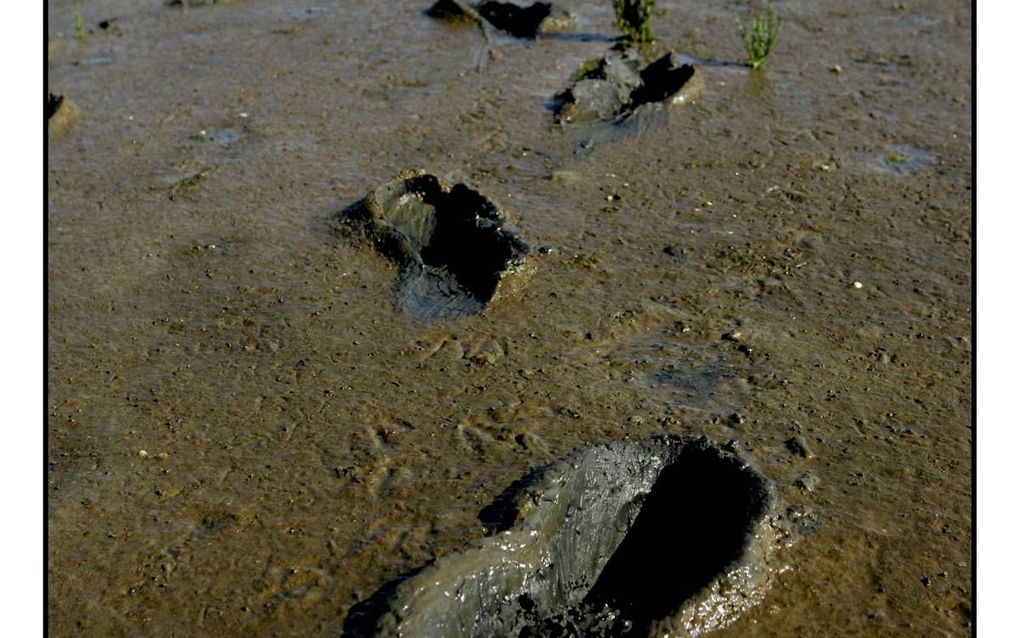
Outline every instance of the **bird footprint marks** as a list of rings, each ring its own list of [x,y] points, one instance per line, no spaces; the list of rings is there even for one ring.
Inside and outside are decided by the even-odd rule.
[[[553,458],[541,432],[550,422],[552,415],[552,410],[546,406],[519,404],[492,407],[488,409],[485,416],[471,419],[461,419],[456,425],[458,444],[464,450],[483,456],[513,448],[518,450],[536,453],[543,458]]]
[[[417,478],[415,472],[400,464],[398,459],[401,442],[416,428],[407,421],[387,420],[380,423],[367,424],[353,430],[349,446],[355,465],[337,468],[338,475],[366,485],[371,494],[376,497],[391,496],[414,484]]]
[[[476,335],[458,336],[450,334],[446,334],[429,340],[419,340],[415,345],[414,351],[418,354],[420,362],[427,365],[440,365],[444,363],[464,361],[477,365],[493,365],[506,358],[509,353],[509,341],[505,338],[497,338],[485,335]]]

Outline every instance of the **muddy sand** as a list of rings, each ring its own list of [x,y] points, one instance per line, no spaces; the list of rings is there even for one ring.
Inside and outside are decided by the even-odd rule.
[[[696,620],[679,631],[723,636],[968,635],[971,623],[971,7],[955,2],[778,3],[783,32],[763,71],[746,69],[734,17],[750,18],[748,2],[658,2],[655,55],[691,65],[701,86],[677,104],[627,113],[614,101],[609,120],[569,121],[556,115],[558,96],[614,44],[612,2],[563,0],[550,9],[558,28],[519,39],[472,21],[427,17],[428,2],[222,2],[182,9],[159,1],[97,0],[81,3],[82,39],[75,35],[76,2],[51,0],[48,5],[48,272],[48,619],[53,636],[365,636],[367,610],[416,574],[470,563],[499,538],[544,517],[543,491],[514,493],[536,472],[573,481],[569,466],[611,451],[654,450],[658,440],[693,441],[762,479],[767,499],[729,491],[709,466],[693,465],[667,480],[660,453],[635,457],[634,474],[603,474],[639,495],[603,506],[604,518],[547,536],[602,547],[578,578],[598,583],[590,591],[515,599],[515,613],[532,615],[520,635],[552,635],[575,628],[641,635],[694,599],[725,606],[734,566],[754,563],[760,513],[776,531],[750,603],[716,624]],[[505,257],[486,267],[484,291],[459,277],[473,266],[455,261],[461,241],[485,261],[471,234],[445,236],[441,259],[420,244],[389,255],[344,216],[368,194],[416,168],[478,196],[477,236],[511,230],[528,277],[503,290]],[[413,216],[385,218],[413,239],[438,234],[447,195],[424,187],[399,194]],[[430,295],[470,293],[457,312],[416,314],[403,295],[416,272]],[[719,527],[741,550],[704,573],[709,589],[692,592],[690,572]],[[637,611],[637,626],[607,611],[612,605]],[[518,508],[496,525],[492,513],[511,500]],[[584,474],[598,498],[619,493]],[[623,590],[648,593],[644,603],[620,599]]]

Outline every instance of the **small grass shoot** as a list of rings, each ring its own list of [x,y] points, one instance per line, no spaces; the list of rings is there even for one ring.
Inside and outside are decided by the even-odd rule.
[[[625,38],[638,45],[645,46],[652,44],[654,40],[651,24],[656,0],[613,0],[618,27],[623,33]]]
[[[76,39],[80,42],[84,42],[85,38],[85,31],[84,22],[81,10],[81,6],[80,2],[75,2],[75,19],[74,26]]]
[[[602,62],[602,58],[594,58],[583,61],[572,74],[570,80],[571,83],[575,83],[590,76],[595,72],[601,68]]]
[[[189,192],[199,184],[208,175],[215,170],[216,166],[212,166],[203,168],[196,173],[179,180],[172,185],[169,192],[169,199],[174,200]]]
[[[738,26],[748,58],[747,64],[753,69],[758,69],[763,66],[767,57],[777,41],[780,30],[780,25],[775,13],[772,0],[768,0],[766,13],[753,18],[749,28],[742,24],[738,18]]]

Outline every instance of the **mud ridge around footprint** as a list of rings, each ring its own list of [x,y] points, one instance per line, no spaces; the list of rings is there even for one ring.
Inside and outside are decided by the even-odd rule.
[[[396,262],[400,270],[396,286],[396,306],[424,323],[479,314],[499,297],[509,296],[521,286],[531,271],[530,247],[506,222],[506,216],[492,201],[462,183],[451,185],[422,170],[404,172],[393,180],[371,191],[365,198],[342,212],[342,220],[361,229],[379,252]]]
[[[694,635],[724,626],[762,599],[772,578],[771,555],[781,533],[774,527],[771,483],[737,455],[699,438],[662,436],[632,444],[616,443],[590,447],[517,480],[480,513],[490,535],[384,586],[350,613],[344,636],[643,636],[664,631],[676,635]]]

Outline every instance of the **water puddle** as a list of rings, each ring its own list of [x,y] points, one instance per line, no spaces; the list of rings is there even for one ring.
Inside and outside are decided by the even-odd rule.
[[[201,130],[190,138],[196,141],[209,141],[224,146],[229,146],[241,140],[244,135],[243,130],[236,128],[229,128],[225,129],[205,129]]]
[[[612,362],[626,365],[634,370],[637,379],[648,385],[649,389],[668,398],[671,404],[722,416],[738,411],[745,406],[750,389],[748,381],[750,364],[746,356],[720,349],[716,343],[679,340],[657,332],[639,335],[622,343],[607,355]]]
[[[912,175],[931,167],[935,165],[938,160],[936,155],[928,151],[909,144],[896,143],[883,146],[879,153],[863,160],[865,167],[871,171],[899,175]]]

